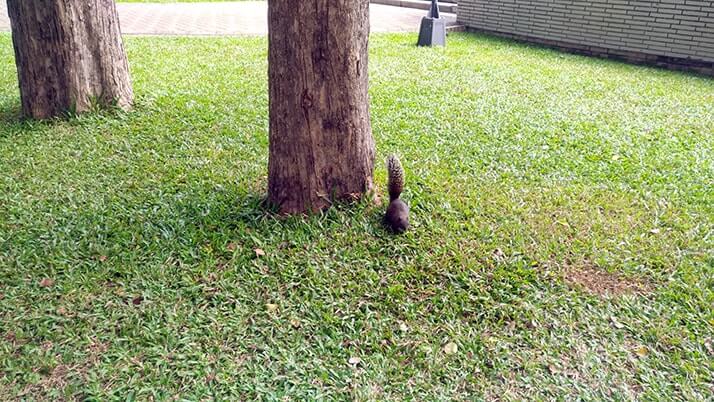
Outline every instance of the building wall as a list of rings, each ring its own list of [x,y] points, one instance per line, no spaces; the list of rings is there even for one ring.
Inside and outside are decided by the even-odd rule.
[[[694,70],[714,76],[714,1],[690,0],[598,0],[585,1],[577,0],[459,0],[458,21],[471,30],[488,32],[586,54],[623,59],[634,62],[652,64],[673,68]]]

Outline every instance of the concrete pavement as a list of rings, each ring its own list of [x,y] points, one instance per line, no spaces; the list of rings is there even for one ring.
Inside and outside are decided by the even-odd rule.
[[[267,35],[267,1],[244,1],[237,2],[187,3],[121,3],[117,4],[122,32],[126,34],[153,35]],[[378,4],[370,4],[371,32],[418,32],[420,20],[426,11]],[[5,0],[0,0],[0,31],[9,31],[10,27]],[[455,14],[443,14],[451,26],[455,24]]]

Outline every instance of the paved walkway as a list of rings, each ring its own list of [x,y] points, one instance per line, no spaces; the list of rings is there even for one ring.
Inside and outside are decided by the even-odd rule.
[[[166,3],[162,4],[144,3],[118,3],[118,9],[122,32],[126,34],[169,35],[267,35],[267,1],[249,1],[247,2],[200,3]],[[418,30],[420,19],[425,15],[426,11],[384,5],[370,4],[371,32],[413,32]],[[10,25],[8,20],[5,0],[0,0],[0,31],[10,31]],[[451,24],[455,24],[455,14],[444,14]]]

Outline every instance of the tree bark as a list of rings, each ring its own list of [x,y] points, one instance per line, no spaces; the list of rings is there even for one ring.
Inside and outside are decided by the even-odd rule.
[[[357,200],[372,189],[375,147],[370,124],[368,85],[369,0],[269,0],[269,53],[270,145],[268,199],[283,214],[297,214],[318,211],[330,206],[334,200]]]
[[[127,60],[121,38],[118,17],[114,0],[7,0],[11,23],[23,112],[25,116],[41,119],[57,116],[67,112],[83,112],[96,107],[116,106],[128,110],[133,99]]]

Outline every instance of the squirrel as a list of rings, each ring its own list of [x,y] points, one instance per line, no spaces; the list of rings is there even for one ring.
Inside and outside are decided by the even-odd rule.
[[[404,188],[404,171],[398,158],[394,155],[390,155],[387,160],[388,182],[388,190],[390,197],[390,203],[387,209],[386,214],[384,219],[387,226],[395,233],[404,233],[409,227],[409,206],[399,198]]]

